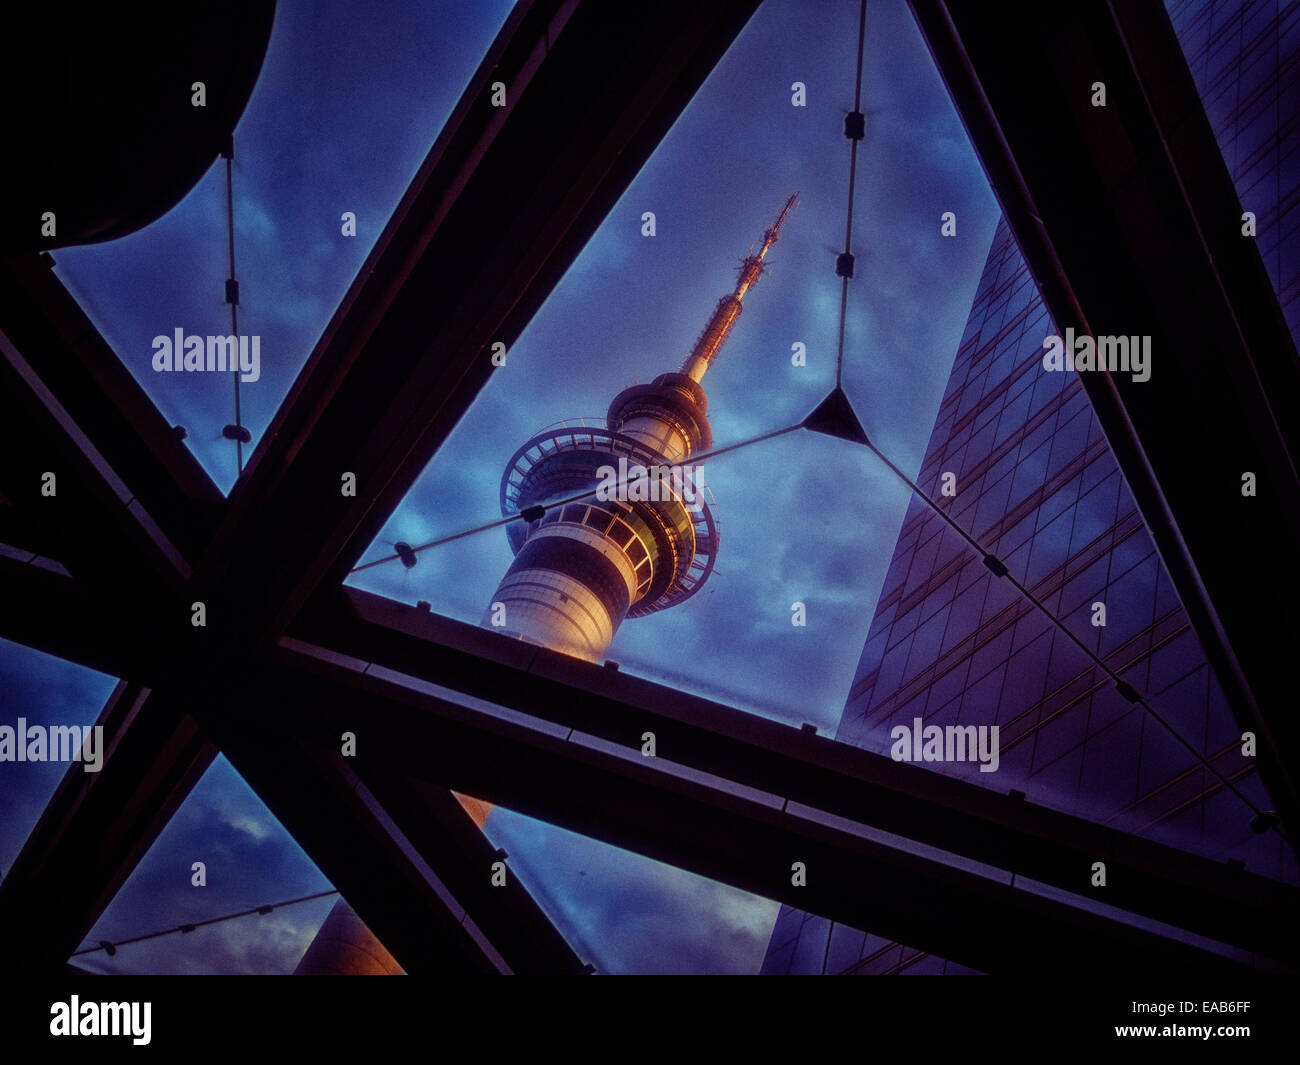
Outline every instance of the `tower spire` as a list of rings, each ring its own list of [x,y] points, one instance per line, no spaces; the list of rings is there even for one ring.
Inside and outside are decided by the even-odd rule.
[[[720,300],[710,320],[682,366],[682,372],[698,383],[715,358],[743,308],[743,298],[747,291],[765,271],[765,256],[777,240],[783,223],[797,202],[798,192],[789,198],[771,226],[765,231],[761,247],[757,254],[752,253],[743,261],[735,289]]]

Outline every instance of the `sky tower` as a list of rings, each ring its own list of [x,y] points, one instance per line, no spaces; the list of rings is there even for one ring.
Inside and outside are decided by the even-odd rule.
[[[798,197],[792,195],[763,237],[761,248],[744,259],[734,291],[723,296],[679,371],[660,375],[651,384],[627,387],[611,402],[604,425],[566,425],[533,435],[512,457],[502,480],[500,498],[503,516],[522,515],[529,520],[507,526],[514,557],[481,622],[505,633],[592,661],[600,661],[623,618],[643,616],[682,602],[700,588],[711,572],[718,547],[717,525],[705,498],[691,487],[661,478],[652,498],[641,498],[631,483],[606,502],[593,495],[604,466],[621,472],[678,466],[712,448],[705,393],[700,383],[740,315],[746,293],[765,271],[765,259]],[[344,899],[339,898],[298,966],[297,974],[395,974],[402,968]],[[457,798],[481,829],[492,807],[487,802],[458,794]]]
[[[745,294],[764,272],[766,257],[798,197],[793,194],[764,234],[760,249],[744,258],[735,289],[722,297],[680,370],[625,389],[611,403],[603,425],[563,424],[532,436],[511,458],[501,484],[501,512],[526,518],[507,527],[515,557],[484,614],[483,625],[591,661],[601,660],[623,618],[644,616],[686,600],[700,588],[712,570],[718,547],[718,529],[700,481],[658,473],[711,450],[712,437],[706,414],[708,400],[700,383],[741,313]],[[601,499],[592,492],[610,470],[618,471],[620,486],[613,498]]]

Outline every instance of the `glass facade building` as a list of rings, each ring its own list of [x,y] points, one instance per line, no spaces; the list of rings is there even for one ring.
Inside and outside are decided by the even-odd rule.
[[[1148,699],[1174,729],[1261,809],[1272,807],[1250,758],[1242,756],[1239,730],[1074,371],[1048,372],[1042,366],[1044,337],[1057,333],[1004,219],[998,226],[917,482],[1079,638]],[[982,773],[975,761],[925,763],[925,767],[1001,791],[1020,790],[1029,800],[1218,860],[1239,859],[1254,872],[1296,883],[1296,861],[1278,835],[1252,833],[1249,809],[1141,706],[1130,704],[1071,641],[1001,579],[929,507],[914,499],[907,512],[835,738],[888,755],[896,725],[999,726],[998,771]],[[1293,335],[1300,339],[1300,159],[1300,3],[1170,2],[1171,16],[1244,208],[1256,214],[1260,250]],[[878,936],[782,906],[762,973],[964,973],[971,969]]]

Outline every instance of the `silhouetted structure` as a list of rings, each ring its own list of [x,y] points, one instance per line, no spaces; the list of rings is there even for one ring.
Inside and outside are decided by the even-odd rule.
[[[1299,958],[1293,886],[760,717],[343,585],[345,578],[492,374],[491,345],[513,343],[751,15],[757,0],[668,1],[649,19],[623,4],[526,0],[514,8],[229,497],[222,495],[42,259],[32,253],[0,261],[0,453],[0,635],[123,678],[99,715],[108,754],[99,774],[68,771],[0,886],[0,936],[25,970],[60,969],[220,750],[409,973],[582,972],[584,965],[515,878],[495,888],[486,872],[499,857],[453,795],[453,789],[988,972],[1112,976],[1118,957],[1149,972],[1217,975]],[[1124,323],[1173,353],[1149,385],[1082,383],[1238,721],[1261,731],[1260,767],[1284,824],[1295,830],[1294,617],[1258,609],[1261,588],[1299,584],[1300,507],[1291,439],[1277,427],[1299,425],[1294,347],[1254,245],[1241,239],[1239,206],[1162,9],[1146,0],[1017,9],[911,0],[1052,316]],[[1111,856],[1108,901],[1125,915],[1088,912],[1063,901],[1099,848]],[[1234,483],[1244,467],[1271,483],[1223,536],[1222,503],[1204,485]],[[578,733],[633,751],[647,728],[688,774],[556,735]],[[1076,71],[1095,68],[1112,88],[1107,111],[1091,111]],[[1151,930],[1152,921],[1234,945],[1231,956]],[[1069,52],[1076,64],[1045,64],[1026,93],[1023,57]],[[340,756],[339,735],[364,720],[367,732],[356,759]],[[992,887],[969,863],[1020,875]],[[59,471],[57,499],[41,498],[42,471]],[[356,474],[357,496],[334,492],[340,470]],[[803,888],[790,884],[794,859],[815,871]],[[498,79],[512,87],[504,111],[490,102]],[[207,604],[208,626],[189,628],[193,602]]]

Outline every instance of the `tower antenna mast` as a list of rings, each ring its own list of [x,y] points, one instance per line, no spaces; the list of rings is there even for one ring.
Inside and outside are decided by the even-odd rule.
[[[781,228],[798,199],[798,192],[791,195],[771,226],[765,231],[761,247],[757,254],[751,254],[743,261],[735,289],[719,301],[711,318],[682,366],[682,372],[698,383],[715,358],[743,309],[743,299],[747,291],[764,274],[766,254],[779,238]]]

